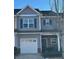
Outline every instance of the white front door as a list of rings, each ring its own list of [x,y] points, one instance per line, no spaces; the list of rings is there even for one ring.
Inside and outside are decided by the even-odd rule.
[[[20,41],[20,46],[21,52],[22,54],[27,53],[37,53],[37,38],[21,38]]]

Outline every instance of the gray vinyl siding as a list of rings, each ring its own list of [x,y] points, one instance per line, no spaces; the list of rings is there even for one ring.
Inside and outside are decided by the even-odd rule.
[[[15,34],[14,37],[15,41],[14,39],[15,45],[15,47],[19,48],[19,42],[20,42],[19,38],[17,34]]]
[[[58,30],[57,25],[57,18],[55,17],[43,17],[45,18],[41,18],[41,26],[42,30],[50,30],[48,31],[53,30]],[[44,25],[44,22],[42,22],[46,19],[52,20],[51,21],[52,24],[48,26]]]
[[[18,17],[14,16],[14,29],[17,29],[17,18]]]
[[[49,30],[53,31],[57,31],[62,30],[60,31],[64,30],[64,22],[62,18],[59,18],[59,19],[56,17],[44,17],[40,18],[41,22],[39,22],[39,16],[16,16],[18,17],[14,17],[14,28],[19,30],[22,31],[40,31],[39,23],[41,23],[41,30],[45,31],[46,30],[51,31]],[[36,18],[37,19],[36,23],[37,27],[35,28],[20,28],[20,19],[23,18],[28,18],[28,17],[32,18]],[[49,26],[45,26],[43,21],[45,20],[46,19],[52,20],[51,21],[52,24]],[[57,26],[57,24],[58,24],[58,25]]]
[[[17,20],[18,19],[17,23],[18,29],[18,30],[23,31],[38,31],[39,29],[39,16],[18,16]],[[36,24],[37,27],[35,28],[20,28],[20,19],[25,17],[26,18],[36,18],[37,19]]]

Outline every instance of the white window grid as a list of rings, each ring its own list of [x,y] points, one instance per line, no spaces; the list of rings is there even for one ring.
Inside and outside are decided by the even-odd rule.
[[[30,28],[30,26],[28,25],[33,24],[33,28],[34,26],[34,18],[23,18],[23,24],[23,28],[26,28],[26,27],[24,27],[24,24],[27,24],[27,29],[28,28]]]

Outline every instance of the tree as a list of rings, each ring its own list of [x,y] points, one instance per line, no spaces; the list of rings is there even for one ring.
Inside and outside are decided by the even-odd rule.
[[[52,12],[53,10],[54,9],[57,15],[57,20],[56,21],[57,25],[57,29],[58,27],[60,31],[60,29],[62,30],[59,32],[60,34],[64,33],[63,30],[65,30],[60,28],[62,27],[60,26],[65,26],[63,25],[62,25],[62,21],[64,24],[64,20],[62,20],[58,17],[60,17],[59,12],[63,11],[62,12],[64,13],[64,0],[61,0],[62,2],[61,11],[60,9],[60,0],[53,0],[49,0],[49,5]],[[61,36],[63,37],[63,35]],[[54,7],[54,8],[53,9],[53,7]],[[63,39],[63,40],[64,40],[65,39]],[[63,57],[64,59],[64,56]]]
[[[49,5],[51,10],[53,11],[55,9],[55,12],[59,13],[58,12],[61,12],[64,11],[64,0],[49,0]],[[61,9],[60,9],[60,6],[61,6]],[[62,5],[62,6],[61,6]]]

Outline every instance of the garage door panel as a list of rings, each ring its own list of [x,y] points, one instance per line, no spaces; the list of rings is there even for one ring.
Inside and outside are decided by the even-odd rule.
[[[21,37],[20,42],[21,53],[37,53],[37,38],[22,38]]]

